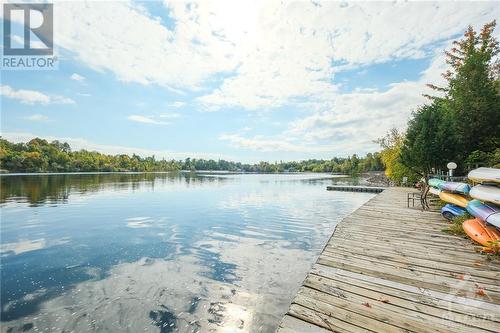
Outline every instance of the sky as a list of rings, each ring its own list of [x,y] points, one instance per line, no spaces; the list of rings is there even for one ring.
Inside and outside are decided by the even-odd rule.
[[[441,74],[446,68],[443,52],[471,25],[476,29],[500,16],[500,2],[436,2],[233,1],[54,2],[54,37],[59,63],[57,71],[1,71],[1,136],[12,141],[26,141],[34,137],[65,141],[75,149],[87,149],[113,154],[124,153],[170,159],[207,158],[249,162],[341,157],[356,153],[362,155],[380,149],[374,141],[393,127],[404,129],[411,112],[427,101],[421,94],[429,92],[426,83],[443,84]]]

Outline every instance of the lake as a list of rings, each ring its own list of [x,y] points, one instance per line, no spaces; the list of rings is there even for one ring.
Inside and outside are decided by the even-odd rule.
[[[1,332],[274,332],[300,285],[339,221],[371,198],[374,194],[325,191],[325,187],[341,180],[325,174],[227,175],[179,173],[118,174],[94,174],[1,176]]]

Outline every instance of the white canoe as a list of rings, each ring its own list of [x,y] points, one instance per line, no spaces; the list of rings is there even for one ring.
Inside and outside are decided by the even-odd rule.
[[[490,202],[495,204],[500,205],[500,188],[493,186],[481,185],[477,185],[472,188],[470,192],[470,196],[481,201],[483,201]]]
[[[467,178],[477,183],[489,182],[500,183],[500,169],[492,168],[488,168],[482,167],[473,170],[469,172]]]

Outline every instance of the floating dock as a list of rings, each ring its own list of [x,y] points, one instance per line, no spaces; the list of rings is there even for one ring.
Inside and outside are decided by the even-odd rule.
[[[287,313],[283,318],[277,331],[281,333],[372,332],[388,333],[395,332],[500,332],[500,262],[498,257],[490,257],[474,252],[478,247],[466,238],[447,234],[442,231],[448,225],[440,214],[406,207],[406,200],[409,189],[389,188],[373,198],[339,224],[297,293]]]
[[[386,189],[382,187],[357,186],[342,186],[336,185],[334,186],[327,186],[327,190],[332,191],[338,191],[357,192],[380,193]]]

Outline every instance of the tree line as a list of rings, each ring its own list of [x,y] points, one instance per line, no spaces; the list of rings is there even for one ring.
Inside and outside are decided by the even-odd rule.
[[[188,158],[184,160],[176,160],[156,159],[155,156],[143,157],[135,154],[131,156],[124,154],[110,155],[92,151],[83,150],[73,151],[68,143],[56,141],[49,142],[43,139],[35,138],[25,143],[13,143],[0,137],[0,168],[5,172],[124,172],[128,171],[135,172],[151,172],[189,170],[194,171],[199,170],[270,173],[283,172],[327,172],[347,174],[357,174],[362,172],[383,170],[382,160],[379,153],[368,153],[365,157],[360,157],[355,154],[346,158],[333,158],[329,160],[312,159],[303,161],[277,162],[273,163],[265,162],[250,164],[222,160]]]
[[[428,86],[437,92],[437,96],[425,95],[430,102],[418,107],[412,114],[405,132],[393,129],[384,137],[377,141],[382,147],[381,158],[386,168],[386,175],[399,184],[404,177],[408,177],[408,181],[412,182],[447,169],[446,164],[451,161],[458,164],[458,174],[480,166],[500,167],[500,63],[498,57],[500,50],[498,41],[493,36],[496,22],[487,23],[478,33],[470,25],[462,39],[453,42],[451,50],[445,51],[446,63],[450,66],[443,75],[447,86],[441,87],[429,84]]]

